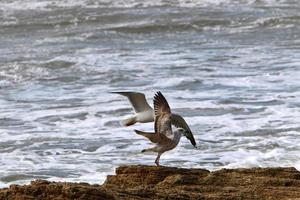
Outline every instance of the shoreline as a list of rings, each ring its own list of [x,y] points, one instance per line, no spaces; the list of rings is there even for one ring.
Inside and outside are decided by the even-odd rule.
[[[14,184],[7,188],[0,189],[0,200],[7,200],[12,199],[21,200],[25,199],[44,200],[53,199],[60,200],[83,199],[150,199],[216,199],[220,200],[239,199],[247,199],[251,200],[258,199],[300,199],[300,172],[293,167],[283,168],[275,168],[223,169],[211,172],[205,169],[192,169],[160,166],[162,167],[137,165],[131,166],[121,166],[116,169],[116,175],[108,175],[105,182],[101,185],[99,184],[60,182],[52,182],[44,180],[37,180],[33,181],[28,185],[18,185]]]

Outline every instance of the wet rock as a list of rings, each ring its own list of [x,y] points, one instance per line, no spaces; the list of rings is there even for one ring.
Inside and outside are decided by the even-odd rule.
[[[105,199],[149,199],[189,199],[228,200],[239,200],[244,199],[255,200],[259,199],[284,200],[300,199],[300,173],[294,168],[263,168],[241,169],[223,169],[218,171],[210,172],[204,169],[188,169],[169,167],[143,166],[122,166],[117,168],[116,175],[109,175],[103,185],[91,185],[87,183],[72,183],[52,182],[40,180],[33,181],[30,185],[18,186],[20,185],[12,185],[8,188],[0,190],[0,199],[7,200],[13,199],[18,200],[32,199],[55,200],[84,199],[90,200]]]

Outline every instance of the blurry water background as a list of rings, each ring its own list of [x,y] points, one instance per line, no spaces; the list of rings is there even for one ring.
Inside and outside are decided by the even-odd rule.
[[[159,90],[166,96],[173,111],[184,116],[194,133],[200,149],[194,149],[187,139],[182,138],[179,147],[163,155],[161,159],[161,165],[214,170],[222,168],[289,166],[300,168],[300,25],[300,4],[298,0],[106,0],[100,1],[92,0],[0,0],[0,188],[15,183],[27,183],[37,178],[59,181],[84,181],[92,183],[103,183],[107,174],[113,174],[116,167],[125,164],[154,164],[155,154],[144,155],[139,152],[151,144],[134,133],[132,129],[153,130],[153,123],[122,127],[120,121],[133,112],[126,98],[107,92],[112,91],[139,91],[145,93],[151,105],[154,93]]]

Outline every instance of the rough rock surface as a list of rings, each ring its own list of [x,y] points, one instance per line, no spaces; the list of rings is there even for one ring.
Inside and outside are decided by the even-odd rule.
[[[166,167],[144,166],[123,166],[116,169],[116,175],[112,175],[108,176],[106,182],[102,185],[92,185],[85,183],[69,183],[51,182],[40,180],[33,181],[30,185],[18,186],[20,185],[12,185],[8,188],[0,190],[0,200],[23,200],[27,199],[42,200],[51,200],[76,199],[80,200],[115,199],[183,199],[236,200],[248,199],[255,200],[259,199],[300,200],[300,172],[293,168],[263,168],[241,169],[224,169],[212,172],[202,169],[189,169]]]

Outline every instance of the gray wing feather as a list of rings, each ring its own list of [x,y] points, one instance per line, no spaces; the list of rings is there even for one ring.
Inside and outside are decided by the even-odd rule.
[[[147,102],[145,95],[143,93],[135,92],[111,92],[109,93],[119,94],[125,96],[129,99],[130,102],[133,107],[134,111],[137,113],[146,111],[153,110]]]
[[[154,126],[155,130],[155,132],[161,139],[166,140],[170,140],[167,135],[171,135],[172,134],[171,119],[171,110],[166,99],[165,98],[162,94],[161,92],[157,92],[154,97],[153,103],[154,102],[155,122]]]

